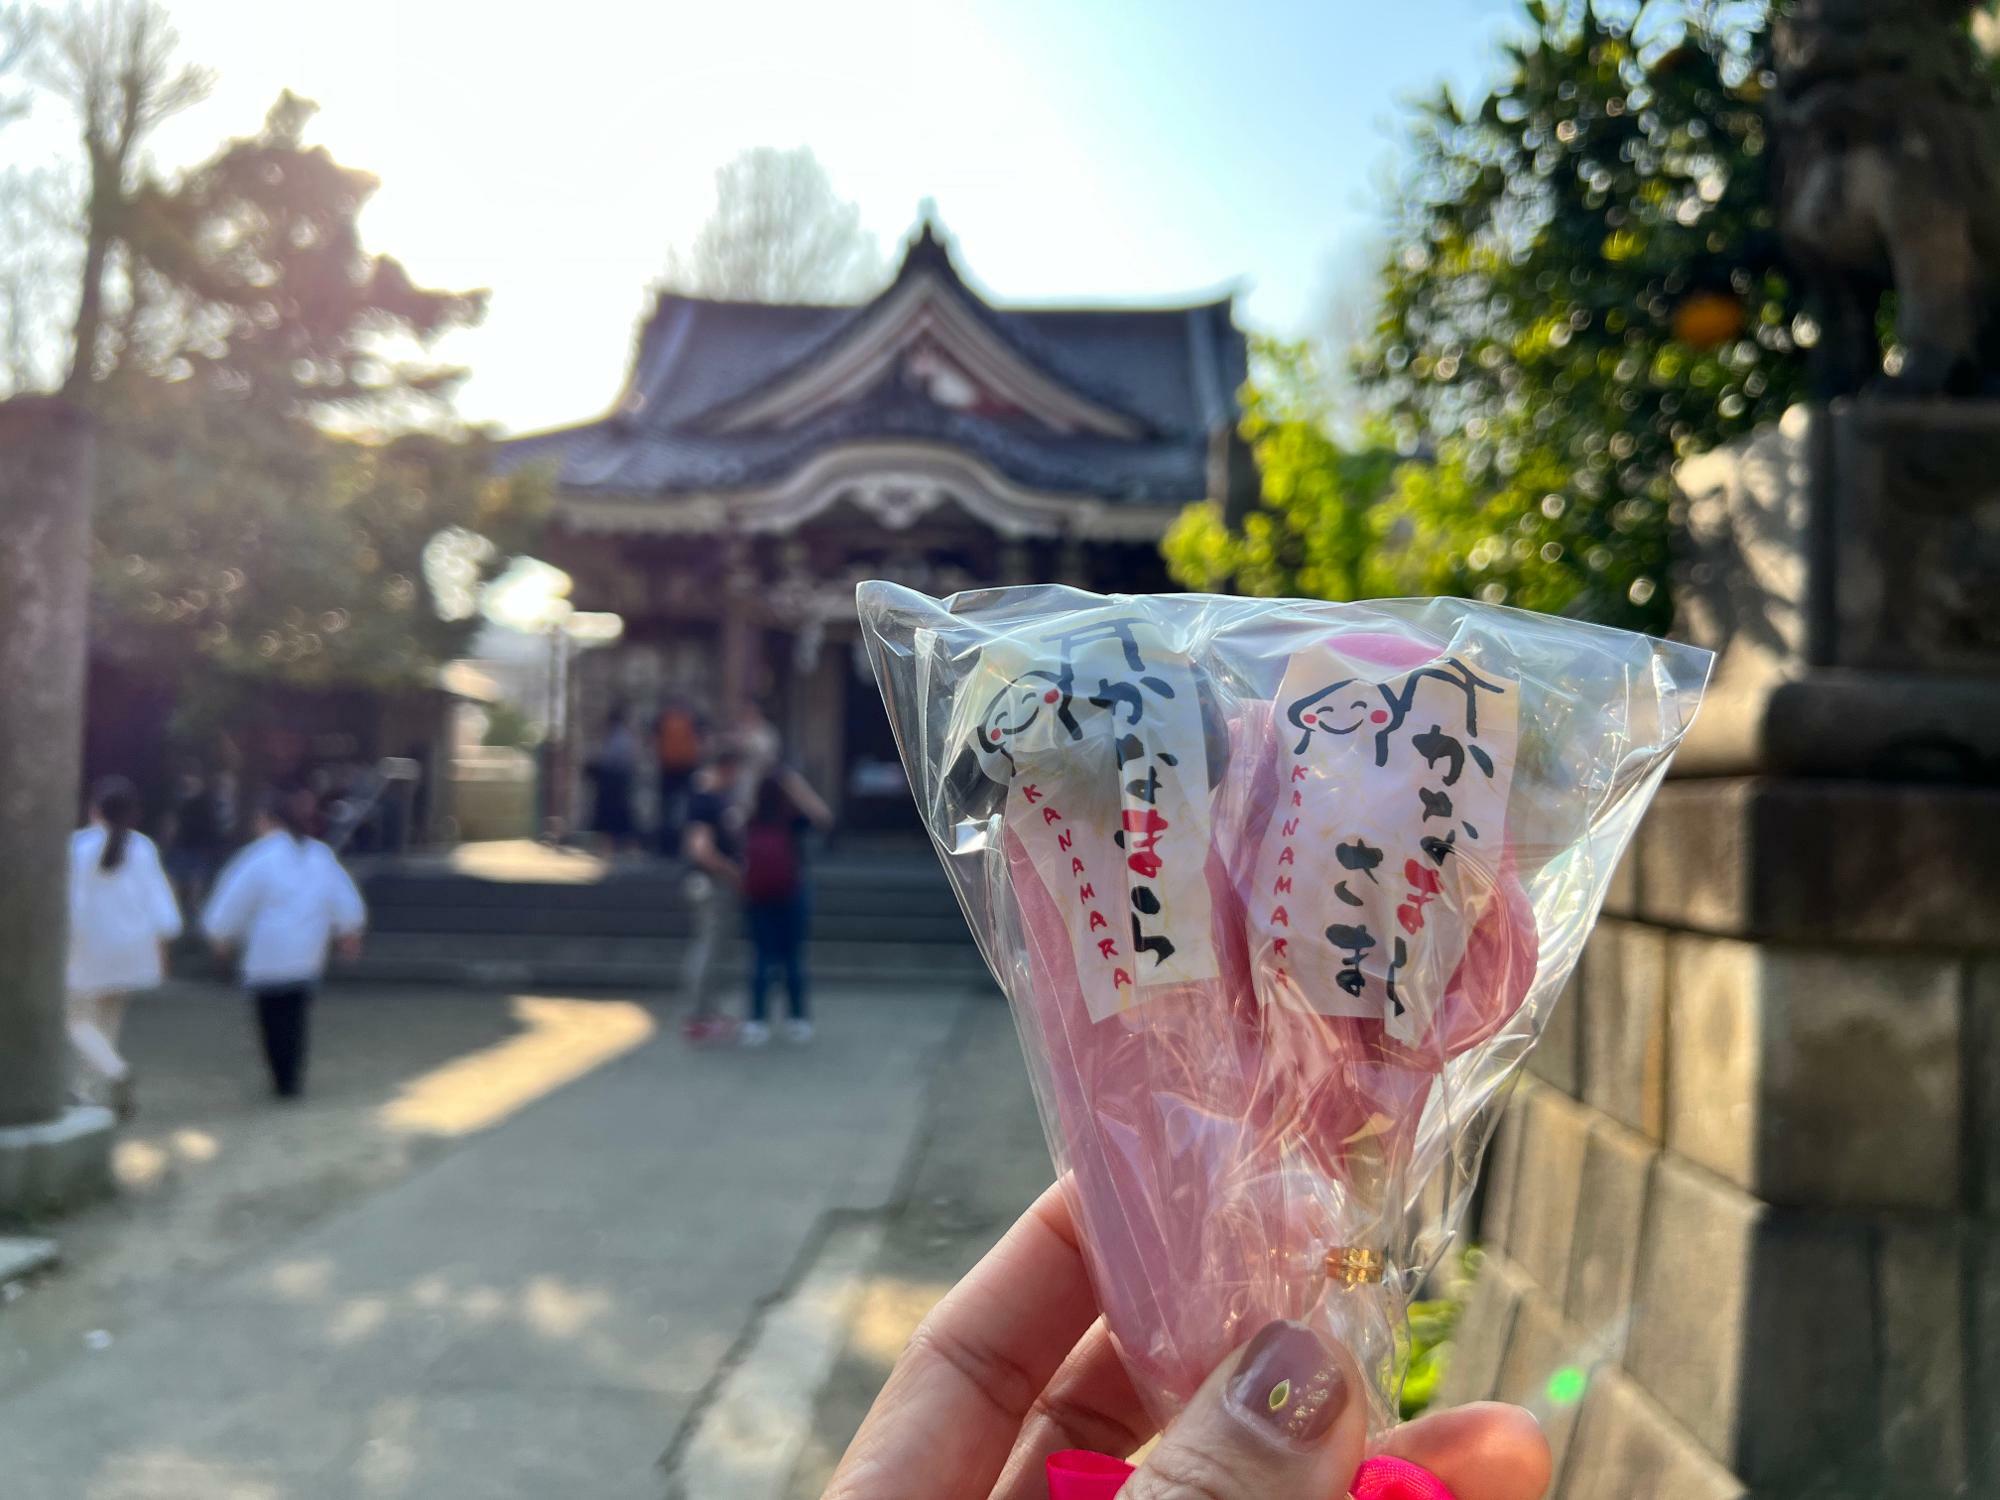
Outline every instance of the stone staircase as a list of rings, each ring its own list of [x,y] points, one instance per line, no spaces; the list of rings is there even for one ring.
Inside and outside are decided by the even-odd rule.
[[[691,926],[685,871],[676,864],[651,860],[617,864],[529,844],[469,846],[448,856],[399,860],[355,869],[370,906],[370,932],[364,957],[336,969],[337,977],[375,981],[528,985],[569,988],[678,989]],[[927,848],[867,848],[824,852],[812,862],[815,907],[809,969],[820,982],[977,983],[986,971],[937,859]],[[717,953],[716,974],[725,981],[743,974],[749,957],[741,941],[729,941]]]

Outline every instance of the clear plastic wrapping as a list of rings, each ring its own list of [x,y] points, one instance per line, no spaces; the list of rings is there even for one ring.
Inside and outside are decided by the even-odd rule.
[[[1307,1319],[1346,1345],[1374,1378],[1374,1426],[1387,1425],[1401,1373],[1396,1334],[1408,1302],[1463,1218],[1499,1101],[1569,977],[1618,859],[1696,710],[1710,661],[1707,652],[1610,629],[1451,599],[1339,604],[1186,595],[1102,597],[1053,585],[977,591],[939,601],[886,582],[859,588],[859,616],[918,806],[981,947],[1017,1018],[1050,1148],[1067,1191],[1111,1334],[1153,1415],[1166,1421],[1223,1357],[1273,1317]]]

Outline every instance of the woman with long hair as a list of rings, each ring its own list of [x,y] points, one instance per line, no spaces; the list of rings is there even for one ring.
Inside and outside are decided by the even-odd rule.
[[[308,1045],[309,1013],[314,988],[324,973],[329,946],[337,942],[349,957],[358,952],[366,912],[357,888],[331,849],[310,834],[315,808],[311,792],[298,790],[273,796],[259,820],[262,835],[238,853],[222,873],[201,920],[204,933],[223,958],[241,949],[241,976],[253,1000],[260,1038],[277,1097],[292,1100],[302,1092]]]
[[[165,948],[182,930],[181,916],[154,843],[136,828],[141,812],[140,797],[130,780],[113,775],[94,788],[89,824],[71,837],[69,879],[69,942],[66,981],[69,1034],[79,1062],[79,1096],[93,1100],[105,1094],[123,1116],[132,1111],[130,1068],[117,1046],[129,994],[158,987],[165,978]]]

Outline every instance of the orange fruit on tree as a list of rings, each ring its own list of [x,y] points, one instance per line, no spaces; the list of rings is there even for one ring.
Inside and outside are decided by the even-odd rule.
[[[1700,290],[1687,296],[1673,310],[1671,326],[1675,339],[1698,350],[1711,350],[1738,337],[1746,325],[1746,311],[1740,299],[1727,293]]]

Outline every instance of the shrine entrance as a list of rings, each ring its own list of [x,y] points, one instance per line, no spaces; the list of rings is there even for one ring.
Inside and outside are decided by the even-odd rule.
[[[504,463],[549,465],[557,494],[540,555],[571,573],[577,605],[623,616],[625,639],[579,663],[575,724],[596,728],[614,705],[644,724],[670,699],[690,702],[726,734],[754,707],[779,730],[787,754],[856,833],[914,832],[918,821],[889,725],[861,648],[852,599],[858,581],[885,577],[935,596],[998,584],[1053,581],[1111,593],[1169,587],[1157,545],[1185,504],[1205,499],[1239,509],[1254,501],[1255,469],[1236,427],[1248,353],[1227,299],[1156,308],[1006,308],[989,303],[963,280],[934,224],[923,225],[889,288],[859,308],[731,303],[664,293],[643,328],[627,389],[605,417],[508,443]]]

